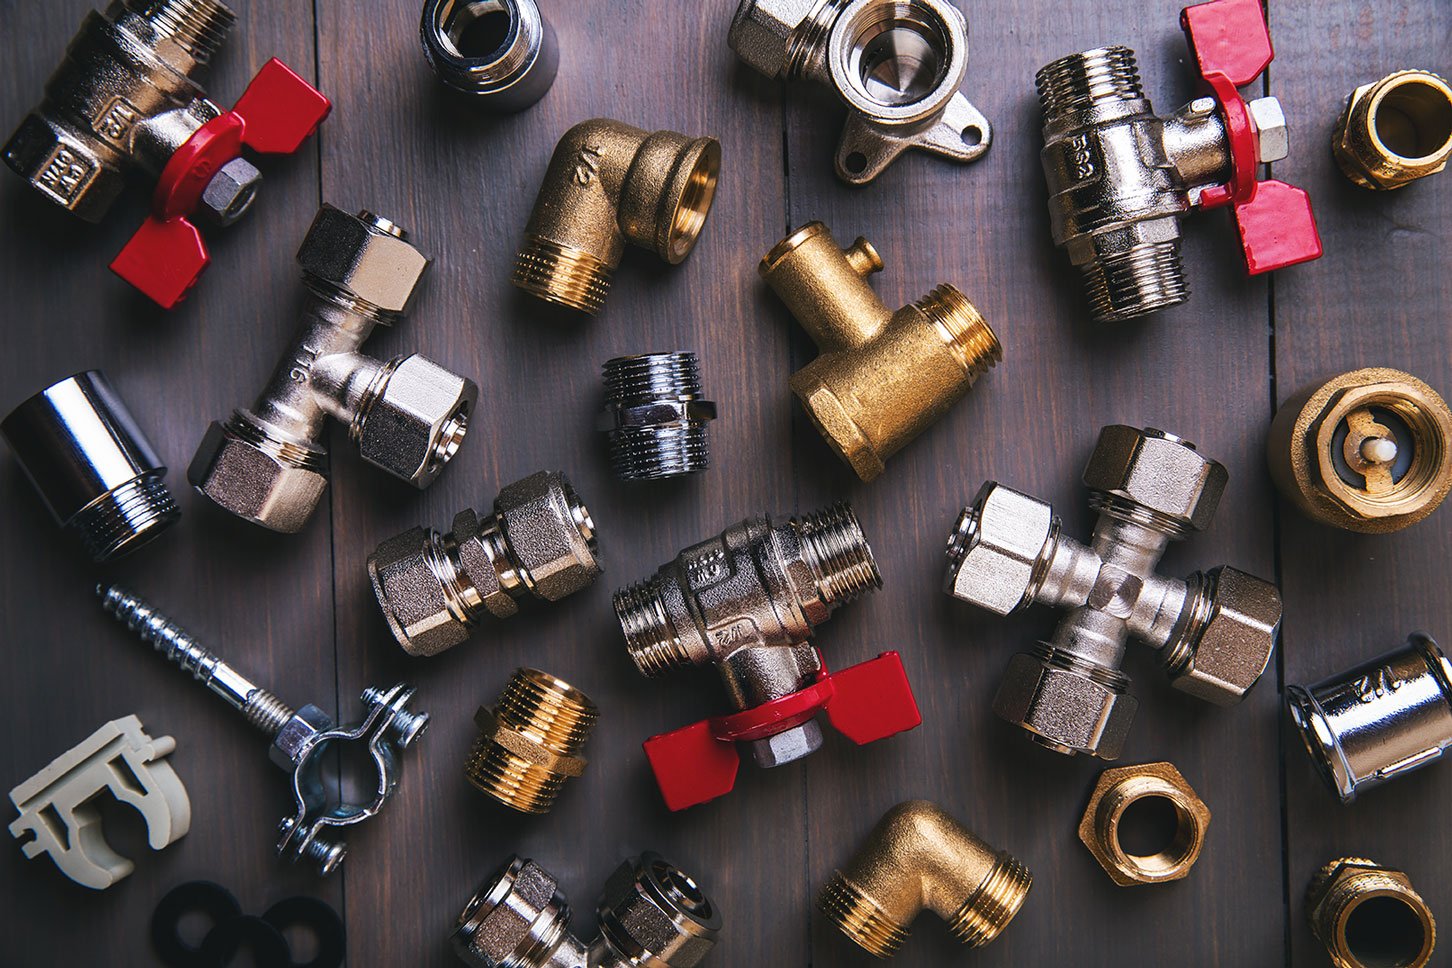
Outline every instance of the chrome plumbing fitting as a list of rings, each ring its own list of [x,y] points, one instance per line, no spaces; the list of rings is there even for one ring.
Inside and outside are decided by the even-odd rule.
[[[1011,659],[994,702],[995,713],[1025,730],[1031,740],[1063,754],[1086,753],[1111,761],[1119,755],[1137,706],[1120,665],[1131,637],[1158,650],[1173,687],[1220,706],[1238,703],[1263,673],[1278,637],[1282,601],[1275,586],[1225,565],[1183,579],[1161,577],[1155,570],[1170,541],[1204,530],[1212,519],[1229,476],[1222,465],[1201,455],[1190,442],[1158,430],[1113,425],[1103,428],[1082,477],[1098,516],[1091,547],[1064,535],[1051,505],[991,481],[984,484],[971,507],[965,508],[948,540],[945,592],[1004,617],[1038,603],[1070,609],[1048,642],[1037,643]]]
[[[569,931],[571,912],[554,876],[531,860],[512,855],[471,897],[459,917],[450,941],[460,960],[476,968],[692,968],[705,961],[721,930],[721,915],[693,878],[653,852],[623,862],[607,881],[597,908],[598,931],[594,939],[579,939]]]
[[[992,131],[988,120],[960,91],[967,68],[967,17],[948,0],[741,0],[729,30],[728,44],[744,62],[769,78],[789,81],[804,80],[830,88],[849,111],[835,157],[836,172],[842,180],[858,186],[872,181],[904,151],[914,148],[963,163],[975,161],[989,149]]]
[[[443,83],[453,90],[473,96],[479,105],[500,112],[519,112],[540,100],[553,84],[558,68],[558,50],[555,35],[548,22],[544,19],[535,0],[426,0],[422,11],[420,35],[425,58]]]
[[[20,465],[58,524],[78,538],[97,564],[125,555],[154,539],[180,517],[180,511],[165,483],[166,467],[101,370],[79,372],[48,387],[18,406],[0,425],[0,430],[13,450]]]
[[[188,479],[205,497],[239,517],[275,531],[298,532],[307,522],[326,487],[328,460],[323,441],[327,417],[343,421],[364,459],[420,489],[432,483],[461,446],[478,392],[476,384],[416,354],[380,361],[358,351],[376,326],[402,320],[429,262],[396,223],[363,210],[356,217],[324,204],[296,255],[309,293],[299,330],[252,409],[237,409],[225,423],[212,423],[189,468]]]
[[[374,592],[395,639],[410,656],[431,656],[464,642],[485,614],[502,619],[518,613],[520,600],[557,601],[590,585],[601,574],[595,525],[589,511],[563,473],[541,471],[503,488],[494,502],[493,513],[483,518],[467,507],[456,515],[448,534],[417,527],[380,543],[366,563]]]
[[[607,361],[603,367],[606,402],[600,428],[607,434],[611,469],[620,480],[653,480],[702,472],[709,467],[710,457],[707,424],[716,417],[716,404],[704,398],[696,354],[682,351],[619,357]]]

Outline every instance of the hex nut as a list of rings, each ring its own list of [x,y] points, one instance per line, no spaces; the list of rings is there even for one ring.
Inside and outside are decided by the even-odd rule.
[[[555,878],[532,860],[524,860],[515,857],[481,886],[460,915],[453,939],[456,950],[470,964],[492,966],[514,965],[516,954],[534,944],[535,927],[543,918],[557,920],[568,915]]]
[[[1263,165],[1282,160],[1289,155],[1289,138],[1287,121],[1282,107],[1276,97],[1264,97],[1250,100],[1246,105],[1257,134],[1257,161]]]
[[[290,771],[306,756],[317,734],[333,728],[335,724],[325,712],[315,705],[309,704],[297,710],[278,730],[269,749],[269,757],[277,766]]]
[[[1104,428],[1083,473],[1083,485],[1112,503],[1126,503],[1151,515],[1177,534],[1189,530],[1202,531],[1210,524],[1229,478],[1224,466],[1201,455],[1189,442],[1154,429],[1142,429],[1121,425],[1109,425]]]
[[[581,517],[588,521],[587,512],[565,477],[557,473],[542,471],[504,487],[495,502],[494,510],[505,538],[521,571],[534,594],[548,601],[557,601],[590,585],[601,572],[596,556],[596,542],[592,527],[582,522]]]
[[[1038,563],[1057,530],[1051,505],[989,480],[981,487],[971,508],[966,509],[948,547],[949,562],[945,584],[950,595],[1006,617],[1031,599]]]
[[[397,315],[407,311],[430,260],[402,237],[380,228],[381,221],[366,213],[355,216],[325,204],[319,211],[297,254],[297,261],[307,276],[385,313]]]
[[[819,0],[742,0],[734,16],[728,32],[728,45],[743,61],[770,78],[778,78],[784,71],[789,59],[790,40],[795,30],[808,19]]]
[[[1274,585],[1230,567],[1224,566],[1213,570],[1206,576],[1211,589],[1210,598],[1211,612],[1198,641],[1191,646],[1181,663],[1170,670],[1170,683],[1177,689],[1218,705],[1231,705],[1241,701],[1263,673],[1276,644],[1282,611],[1281,596]]]
[[[494,710],[486,706],[482,706],[477,709],[474,720],[479,730],[478,742],[495,744],[533,766],[539,767],[551,773],[571,777],[581,777],[588,762],[585,758],[557,752],[535,738],[501,723]]]
[[[1210,810],[1176,768],[1167,761],[1105,770],[1096,782],[1078,829],[1079,837],[1113,881],[1123,887],[1170,882],[1186,877],[1200,856],[1211,817]],[[1175,836],[1163,850],[1153,855],[1140,856],[1127,853],[1120,843],[1120,824],[1131,804],[1149,797],[1166,799],[1174,810],[1177,822]]]
[[[105,161],[85,144],[38,112],[27,116],[3,148],[4,161],[35,189],[86,221],[99,222],[125,187],[125,176],[116,166]]]
[[[795,727],[753,741],[749,744],[755,764],[761,769],[770,769],[802,759],[820,749],[824,742],[821,726],[812,719]]]
[[[1037,742],[1065,753],[1082,752],[1110,761],[1119,755],[1137,708],[1137,699],[1081,673],[1052,664],[1038,655],[1021,653],[1012,657],[1006,669],[993,705],[994,712],[1002,718],[1029,731]]]
[[[260,171],[244,158],[238,157],[229,161],[220,168],[207,184],[200,197],[200,210],[217,225],[228,226],[235,223],[250,207],[263,178]]]
[[[398,361],[362,417],[358,431],[358,445],[362,458],[420,489],[432,483],[459,448],[467,431],[469,415],[478,397],[478,387],[473,381],[459,376],[415,353]]]
[[[445,587],[429,564],[426,553],[432,535],[423,528],[417,527],[382,542],[368,558],[367,569],[374,592],[392,633],[404,650],[413,656],[433,656],[467,640],[470,629],[449,610]]]
[[[624,952],[644,952],[637,963],[668,965],[672,968],[692,968],[702,962],[713,947],[720,927],[720,917],[709,900],[691,878],[657,855],[647,852],[637,860],[623,862],[607,880],[597,910],[601,933],[616,950]]]
[[[301,466],[244,439],[219,422],[212,422],[188,469],[188,479],[197,490],[216,504],[240,517],[276,531],[297,532],[306,523],[327,485],[327,477],[319,470]]]

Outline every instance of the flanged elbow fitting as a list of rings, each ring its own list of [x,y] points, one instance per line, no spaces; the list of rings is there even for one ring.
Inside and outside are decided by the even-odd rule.
[[[534,205],[512,275],[513,284],[538,298],[592,315],[599,313],[627,242],[650,249],[671,265],[680,264],[695,246],[714,200],[721,155],[720,142],[710,137],[692,138],[669,130],[647,132],[611,119],[592,119],[569,129],[556,147]]]
[[[763,259],[758,270],[819,347],[819,356],[791,377],[790,386],[828,445],[866,482],[881,474],[885,460],[943,415],[951,405],[964,396],[980,376],[1003,358],[999,340],[970,301],[954,286],[942,284],[917,301],[894,312],[884,305],[866,278],[884,267],[879,254],[867,240],[859,237],[847,250],[840,247],[823,223],[814,220],[778,243]]]
[[[1185,878],[1200,857],[1211,818],[1210,810],[1176,768],[1168,761],[1104,770],[1096,783],[1078,829],[1079,837],[1114,883],[1122,887],[1165,883]],[[1134,854],[1124,846],[1121,837],[1122,824],[1131,807],[1149,800],[1160,800],[1168,804],[1174,814],[1174,830],[1167,844],[1153,854]]]
[[[1272,477],[1280,491],[1309,517],[1324,524],[1362,533],[1386,533],[1401,530],[1429,516],[1452,490],[1452,410],[1434,389],[1410,374],[1383,366],[1350,371],[1302,390],[1285,402],[1277,413],[1267,439],[1267,455]]]
[[[79,372],[48,387],[18,406],[0,425],[0,429],[21,466],[58,524],[77,537],[95,562],[102,563],[127,554],[152,540],[179,518],[180,511],[165,483],[165,466],[101,370]]]
[[[543,17],[535,0],[425,0],[419,33],[425,57],[442,82],[452,89],[474,97],[480,105],[499,112],[521,111],[539,101],[553,84],[558,68],[558,48],[553,30]]]
[[[953,934],[963,943],[976,949],[994,940],[1018,913],[1032,885],[1031,873],[1007,852],[994,850],[936,804],[922,799],[900,803],[885,814],[845,866],[836,870],[818,897],[818,907],[852,941],[881,959],[894,955],[906,940],[911,924],[923,910],[930,910],[946,921]]]
[[[1307,912],[1313,934],[1324,945],[1335,968],[1374,968],[1391,965],[1401,968],[1423,968],[1430,963],[1436,940],[1436,924],[1430,909],[1403,871],[1383,867],[1366,858],[1346,857],[1329,862],[1313,878],[1307,891]]]
[[[430,485],[461,446],[478,392],[476,384],[416,354],[381,361],[358,352],[377,324],[388,325],[403,319],[429,261],[393,222],[365,211],[354,216],[324,204],[296,255],[309,293],[302,320],[287,351],[251,409],[235,411],[225,423],[213,422],[189,467],[188,479],[205,497],[239,517],[275,531],[296,532],[307,522],[326,486],[328,459],[322,440],[329,415],[344,423],[364,459],[420,489]]]
[[[716,404],[704,398],[697,357],[688,351],[616,357],[603,365],[606,404],[600,427],[607,433],[611,468],[621,480],[654,480],[702,472],[710,466],[708,422],[716,418]]]
[[[1452,154],[1452,85],[1435,73],[1419,70],[1401,70],[1352,91],[1332,136],[1332,153],[1345,176],[1364,189],[1391,190],[1443,170]]]
[[[485,614],[501,619],[517,614],[521,599],[557,601],[589,586],[601,574],[595,525],[589,511],[563,473],[540,471],[503,488],[494,502],[492,514],[482,518],[470,508],[457,513],[448,534],[417,527],[382,542],[368,559],[368,571],[375,595],[396,641],[412,656],[431,656],[464,642]]]

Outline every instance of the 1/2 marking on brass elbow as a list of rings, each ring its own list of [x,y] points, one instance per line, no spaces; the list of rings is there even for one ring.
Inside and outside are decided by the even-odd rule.
[[[573,175],[575,183],[581,187],[589,187],[598,177],[598,159],[603,155],[603,146],[585,144],[580,147]]]

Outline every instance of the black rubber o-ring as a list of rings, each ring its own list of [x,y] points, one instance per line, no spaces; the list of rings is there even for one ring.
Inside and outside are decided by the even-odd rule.
[[[256,965],[268,968],[289,968],[291,961],[287,941],[277,929],[258,916],[242,915],[220,923],[206,936],[200,952],[210,966],[225,966],[230,964],[243,946],[249,950]]]
[[[320,899],[309,896],[295,896],[275,903],[261,917],[281,933],[291,926],[301,926],[313,931],[317,945],[317,954],[308,962],[290,961],[291,968],[339,968],[346,954],[346,939],[344,925],[340,917],[330,905]]]
[[[154,950],[163,963],[171,968],[212,968],[218,963],[205,953],[206,941],[200,947],[191,945],[182,939],[179,929],[184,915],[194,912],[207,914],[213,922],[208,939],[221,925],[241,915],[241,908],[235,897],[225,888],[210,881],[194,881],[182,884],[168,892],[156,906],[151,921],[151,939]]]

